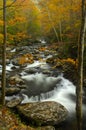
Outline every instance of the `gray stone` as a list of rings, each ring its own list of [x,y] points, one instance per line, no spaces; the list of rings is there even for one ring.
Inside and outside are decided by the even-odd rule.
[[[52,72],[49,70],[43,70],[42,73],[44,74],[51,75]]]
[[[21,89],[20,88],[12,87],[10,88],[6,88],[6,96],[11,96],[15,94],[18,94],[19,93]]]
[[[29,68],[28,70],[25,70],[26,73],[33,74],[37,72],[37,69],[33,68]]]
[[[18,99],[14,99],[16,98],[13,99],[6,104],[7,107],[12,108],[16,107],[18,105],[22,102],[22,98]]]
[[[16,75],[11,77],[10,76],[9,83],[11,83],[23,85],[24,83],[24,82],[20,77],[19,75]]]
[[[68,112],[64,106],[58,103],[50,101],[46,102],[41,102],[29,103],[20,105],[17,107],[20,114],[22,114],[26,119],[27,117],[28,122],[30,121],[31,123],[31,121],[35,124],[40,126],[43,125],[55,125],[60,123],[66,119]]]
[[[38,130],[54,130],[56,129],[52,126],[43,126],[38,128],[40,129]],[[36,128],[36,130],[37,130],[37,129]]]

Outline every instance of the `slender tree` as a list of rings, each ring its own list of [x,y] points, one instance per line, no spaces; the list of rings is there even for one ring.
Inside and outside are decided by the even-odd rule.
[[[78,130],[82,130],[82,119],[83,115],[82,112],[82,97],[83,83],[83,61],[84,47],[84,41],[86,26],[86,2],[85,4],[86,1],[84,0],[82,0],[82,17],[81,24],[80,37],[78,47],[78,85],[76,89],[77,98],[76,103],[76,108],[77,122],[77,128]]]
[[[3,0],[3,34],[4,38],[3,39],[2,52],[2,105],[5,105],[5,93],[6,79],[6,47],[7,35],[6,22],[6,0]]]

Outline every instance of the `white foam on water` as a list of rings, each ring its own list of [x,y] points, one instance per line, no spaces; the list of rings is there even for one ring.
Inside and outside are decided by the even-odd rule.
[[[30,75],[24,76],[21,78],[28,80],[28,81],[31,80],[35,80],[36,82],[37,83],[42,85],[43,83],[47,85],[45,86],[51,85],[52,83],[54,84],[58,78],[61,78],[62,79],[59,85],[58,83],[56,89],[55,87],[53,91],[45,93],[41,93],[40,96],[40,101],[55,101],[60,103],[65,106],[68,110],[68,111],[72,112],[75,111],[75,104],[76,100],[75,102],[72,98],[71,100],[72,96],[75,97],[75,89],[76,87],[68,80],[61,76],[57,77],[46,77],[46,79],[47,80],[43,81],[45,76],[42,74],[36,73],[38,74],[32,75],[34,74]],[[33,96],[29,98],[28,97],[27,95],[22,95],[24,96],[24,100],[21,102],[24,103],[38,101],[39,99],[39,97],[37,96],[33,97]]]
[[[40,42],[43,44],[47,43],[46,42],[45,40],[41,40],[40,38]]]
[[[54,91],[54,95],[46,100],[49,101],[55,101],[60,103],[66,107],[69,112],[71,112],[75,111],[75,101],[72,100],[70,96],[74,96],[75,98],[75,86],[68,80],[62,77],[62,81],[60,85],[59,83],[59,87],[55,88]]]
[[[10,69],[14,66],[11,62],[10,64],[6,65],[6,70],[8,71],[12,71],[12,69]]]
[[[14,48],[14,49],[9,52],[16,52],[16,48]]]
[[[29,68],[36,67],[41,65],[45,65],[47,63],[43,62],[36,61],[32,64],[27,65],[26,69]]]
[[[13,67],[13,64],[11,63],[7,65],[6,66],[6,71],[12,71],[11,67]],[[2,65],[0,65],[0,74],[2,71]]]
[[[10,62],[10,64],[6,65],[6,72],[9,71],[7,72],[12,71],[12,67],[14,67],[14,65]],[[2,65],[0,65],[0,73],[2,73]],[[15,66],[17,68],[19,68],[19,66]]]
[[[9,101],[13,99],[19,99],[19,96],[18,95],[15,95],[11,96],[5,96],[5,100]]]

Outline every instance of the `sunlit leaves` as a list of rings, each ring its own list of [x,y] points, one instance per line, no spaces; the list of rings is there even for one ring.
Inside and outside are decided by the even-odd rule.
[[[53,29],[52,29],[52,25],[53,23],[53,27],[54,25],[56,29],[59,34],[60,38],[62,36],[63,41],[65,39],[67,39],[65,40],[70,39],[70,35],[72,34],[72,38],[75,39],[74,37],[77,37],[78,40],[78,36],[80,24],[80,19],[81,13],[80,15],[81,5],[81,0],[52,0],[54,1],[50,0],[42,0],[40,1],[41,13],[42,23],[44,31],[44,35],[50,35],[51,31],[51,30],[53,31],[53,35],[55,35]],[[49,14],[52,20],[52,23],[51,22],[49,19]],[[67,38],[65,36],[66,34]]]
[[[17,1],[13,3],[12,6],[8,6],[11,5],[12,1],[13,0],[8,0],[7,3],[7,13],[6,17],[7,16],[6,20],[7,24],[8,42],[11,43],[12,43],[16,41],[14,40],[15,38],[17,42],[17,39],[19,43],[22,39],[26,39],[27,41],[27,38],[32,37],[38,37],[40,34],[40,28],[41,28],[39,10],[34,4],[31,0],[15,0]],[[3,33],[2,26],[3,28],[3,21],[4,20],[0,19],[0,33]],[[2,18],[3,13],[2,15],[2,11],[0,11],[0,15]],[[2,8],[2,3],[0,0],[0,5]]]

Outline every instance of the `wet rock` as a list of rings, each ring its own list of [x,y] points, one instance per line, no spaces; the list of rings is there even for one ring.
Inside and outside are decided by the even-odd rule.
[[[46,63],[55,64],[54,58],[52,57],[48,58],[47,57]]]
[[[10,88],[6,88],[6,96],[11,96],[15,94],[17,94],[22,90],[20,88],[12,87]]]
[[[14,66],[10,68],[13,70],[16,70],[17,68],[18,67]]]
[[[21,103],[22,102],[22,98],[16,99],[14,98],[5,105],[10,108],[11,108],[15,107]]]
[[[16,66],[20,66],[18,59],[19,58],[16,58],[12,60],[12,64]]]
[[[33,74],[37,72],[38,70],[35,68],[30,68],[27,70],[25,70],[26,73]]]
[[[51,75],[52,72],[49,70],[43,70],[42,73],[44,74]]]
[[[8,59],[6,59],[6,64],[10,64],[10,60]],[[0,60],[0,64],[2,64],[2,60]]]
[[[77,69],[75,65],[70,63],[65,62],[62,67],[63,67],[63,69],[64,77],[68,79],[74,83],[76,86],[77,82]]]
[[[56,129],[52,126],[43,126],[38,128],[42,129],[40,130],[54,130]]]
[[[46,102],[42,102],[30,103],[19,105],[17,108],[20,114],[24,116],[27,120],[29,123],[29,121],[34,123],[35,124],[39,126],[44,125],[55,125],[60,123],[66,119],[68,112],[64,106],[58,103],[50,101]]]
[[[39,54],[34,54],[34,60],[38,60],[40,56]]]
[[[35,128],[30,126],[27,126],[27,130],[54,130],[56,129],[52,126],[46,126],[36,127],[35,125]]]
[[[6,59],[6,64],[10,64],[10,59]]]
[[[6,47],[6,51],[8,52],[12,50],[11,49],[10,47]]]
[[[24,83],[24,82],[20,77],[20,76],[16,74],[15,76],[10,77],[9,82],[9,84],[13,85],[20,84],[18,85],[23,85]]]
[[[17,85],[18,88],[22,89],[26,89],[27,86],[25,85]]]

